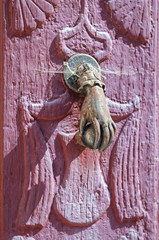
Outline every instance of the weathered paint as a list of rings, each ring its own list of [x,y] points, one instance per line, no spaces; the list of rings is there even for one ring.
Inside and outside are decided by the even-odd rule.
[[[81,11],[81,2],[76,0],[62,1],[54,10],[53,15],[48,18],[42,28],[33,27],[33,31],[22,31],[15,35],[11,23],[9,8],[9,1],[4,1],[5,8],[4,15],[4,29],[0,29],[4,36],[3,57],[3,81],[1,81],[1,95],[4,99],[1,111],[1,152],[4,160],[1,166],[1,174],[3,169],[3,176],[1,176],[1,202],[4,207],[4,219],[1,211],[1,227],[4,231],[4,239],[27,239],[31,237],[36,240],[44,239],[48,240],[53,239],[59,240],[92,239],[138,239],[157,240],[158,233],[157,224],[158,173],[157,164],[157,130],[156,126],[157,112],[157,48],[157,1],[138,1],[139,11],[135,6],[130,19],[134,24],[138,24],[137,18],[142,15],[140,27],[124,29],[124,23],[120,29],[121,17],[125,12],[119,9],[114,15],[114,8],[110,1],[88,1],[89,11],[84,11],[85,4]],[[79,125],[80,111],[84,98],[75,95],[63,85],[63,75],[55,72],[61,72],[64,60],[68,58],[72,52],[89,54],[99,60],[102,73],[102,80],[107,86],[107,100],[112,119],[116,122],[118,130],[117,135],[112,144],[104,153],[97,157],[101,164],[95,175],[104,180],[103,186],[108,186],[109,195],[105,190],[104,214],[100,212],[100,218],[89,226],[83,227],[78,214],[78,224],[68,224],[58,216],[58,210],[55,215],[54,202],[56,197],[59,193],[60,186],[63,186],[64,176],[68,176],[64,163],[69,155],[74,155],[73,170],[78,158],[76,154],[81,147],[75,145],[72,152],[63,151],[64,147],[63,140],[59,136],[62,131],[66,137],[76,133]],[[26,96],[27,102],[32,118],[22,126],[24,118],[19,106],[22,96]],[[39,156],[35,145],[42,138],[47,150],[44,155],[42,162],[37,160]],[[75,173],[75,178],[69,180],[69,188],[74,189],[75,197],[78,192],[78,180]],[[26,164],[28,157],[25,146],[29,147],[25,141],[29,141],[32,151],[29,158],[30,169],[28,178]],[[45,111],[48,107],[48,100],[57,103],[58,107],[53,104],[53,111]],[[27,137],[25,130],[31,127],[32,123],[36,130]],[[126,4],[126,11],[133,9],[132,5],[136,3],[128,0]],[[85,159],[91,155],[93,150],[85,149]],[[37,197],[37,193],[42,195],[46,201],[43,209],[41,198]],[[71,35],[62,30],[67,28],[72,29]],[[79,26],[80,16],[84,16],[82,24]],[[102,196],[97,207],[101,209]],[[70,196],[68,188],[64,188],[67,192],[66,196]],[[44,177],[41,185],[39,176]],[[33,208],[30,213],[28,202]],[[20,212],[29,214],[23,217]],[[42,155],[44,148],[39,148]],[[88,170],[82,172],[87,176]],[[60,105],[65,98],[64,106]],[[2,188],[4,178],[4,193]],[[32,162],[33,156],[37,161]],[[49,159],[49,165],[47,161],[46,154]],[[105,35],[109,41],[105,41]],[[24,202],[24,196],[28,201]],[[4,195],[4,205],[2,195]],[[88,206],[86,201],[86,210]]]

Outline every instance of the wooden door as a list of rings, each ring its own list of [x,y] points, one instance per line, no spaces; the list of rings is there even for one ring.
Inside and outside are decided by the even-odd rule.
[[[157,143],[158,123],[157,89],[158,69],[157,0],[122,0],[118,1],[112,0],[68,0],[4,0],[1,9],[1,41],[2,52],[1,59],[1,86],[0,90],[1,108],[0,127],[1,145],[0,149],[1,153],[1,239],[10,240],[73,240],[77,239],[88,240],[131,240],[151,240],[158,239],[158,149]],[[117,132],[112,143],[105,151],[101,152],[80,146],[75,139],[75,134],[79,128],[81,108],[84,98],[67,88],[63,80],[63,67],[70,57],[78,53],[87,54],[95,58],[101,67],[102,79],[106,86],[106,91],[105,95],[111,116],[117,127]],[[97,109],[101,108],[99,102]]]

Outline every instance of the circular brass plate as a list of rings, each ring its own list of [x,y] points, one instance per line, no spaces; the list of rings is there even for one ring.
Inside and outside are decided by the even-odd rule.
[[[95,59],[91,56],[86,54],[78,54],[71,56],[67,63],[65,63],[64,68],[64,79],[66,84],[69,88],[75,92],[79,93],[78,88],[79,90],[80,86],[78,82],[77,76],[75,74],[76,71],[78,66],[83,63],[87,63],[92,65],[97,71],[99,74],[100,77],[101,75],[100,67],[99,65]]]

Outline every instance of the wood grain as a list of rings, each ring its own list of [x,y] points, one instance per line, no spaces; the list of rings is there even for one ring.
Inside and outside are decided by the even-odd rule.
[[[63,84],[63,75],[56,72],[61,70],[66,56],[59,54],[56,44],[56,40],[59,30],[76,26],[81,13],[81,2],[77,0],[69,1],[61,1],[60,7],[55,8],[54,12],[42,29],[38,28],[29,35],[10,35],[10,17],[6,1],[5,5],[3,31],[3,54],[1,58],[4,62],[2,71],[3,79],[0,83],[1,87],[1,113],[0,117],[1,151],[3,155],[3,165],[1,159],[1,202],[5,214],[1,223],[5,240],[19,236],[24,239],[31,237],[36,240],[47,239],[64,240],[87,239],[109,240],[122,239],[129,239],[132,235],[141,240],[158,240],[158,203],[158,144],[157,135],[158,95],[157,83],[158,79],[157,70],[158,62],[157,23],[158,0],[151,1],[151,20],[150,37],[143,43],[139,38],[131,39],[122,31],[118,31],[111,19],[110,13],[106,11],[105,2],[96,0],[88,1],[88,18],[91,25],[100,32],[107,32],[112,40],[112,47],[111,56],[100,64],[102,71],[102,80],[107,84],[106,94],[109,99],[119,104],[126,104],[125,113],[134,108],[135,102],[129,104],[135,96],[139,97],[141,114],[139,118],[137,138],[130,136],[134,143],[138,137],[138,152],[131,153],[133,157],[123,167],[115,168],[111,173],[110,162],[111,156],[115,153],[114,161],[118,164],[117,159],[121,160],[119,155],[127,151],[125,147],[119,146],[122,141],[126,141],[126,146],[136,145],[127,143],[129,128],[124,129],[125,124],[132,125],[125,120],[131,115],[119,119],[116,108],[112,106],[112,111],[118,130],[114,144],[118,144],[117,155],[113,144],[101,157],[100,165],[104,180],[108,187],[109,192],[115,191],[115,187],[110,183],[113,176],[120,181],[120,176],[115,173],[123,171],[123,179],[130,173],[131,177],[122,183],[124,199],[133,200],[130,195],[139,197],[135,201],[132,210],[142,202],[142,207],[139,216],[134,219],[131,210],[130,221],[122,222],[116,219],[117,211],[113,207],[114,196],[110,193],[110,206],[98,221],[87,227],[69,226],[60,220],[56,216],[52,207],[44,227],[40,230],[32,227],[24,228],[20,231],[16,224],[17,214],[24,191],[24,150],[23,133],[21,127],[21,116],[18,104],[22,96],[27,96],[29,102],[36,102],[40,100],[45,102],[54,100],[66,92],[66,88]],[[57,120],[36,120],[50,152],[50,163],[55,183],[54,193],[57,194],[63,181],[65,165],[65,157],[58,133],[62,132],[68,135],[76,132],[79,124],[80,111],[83,99],[76,96],[71,104],[72,108],[67,115]],[[85,27],[81,31],[67,39],[67,45],[71,50],[81,53],[87,53],[93,55],[93,53],[103,49],[103,42],[89,34]],[[123,207],[127,207],[126,211],[121,211],[121,204],[118,209],[125,219],[128,208],[126,200]],[[70,188],[79,188],[72,180]],[[135,176],[136,170],[133,165],[138,163],[138,174]],[[122,194],[119,187],[122,182],[118,182],[118,193]],[[35,196],[32,206],[34,209],[37,197]],[[37,211],[36,216],[40,216],[41,211]],[[135,12],[134,19],[139,16]],[[141,213],[143,208],[146,216]],[[140,190],[140,197],[138,193],[138,186]],[[135,186],[131,183],[136,180]],[[24,29],[22,24],[19,29]],[[139,155],[135,159],[135,154]],[[146,28],[142,30],[147,32]],[[129,188],[130,192],[125,190]]]
[[[64,153],[65,159],[65,172],[63,180],[58,192],[55,197],[54,204],[54,211],[58,218],[63,222],[71,226],[83,227],[91,225],[99,219],[106,211],[110,204],[110,198],[108,189],[103,177],[99,162],[100,154],[98,151],[93,151],[89,149],[84,150],[83,148],[77,146],[74,142],[74,134],[69,134],[59,133],[59,137],[61,142]]]

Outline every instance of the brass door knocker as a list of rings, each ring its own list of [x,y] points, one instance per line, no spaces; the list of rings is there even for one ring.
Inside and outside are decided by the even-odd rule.
[[[104,151],[111,143],[113,139],[116,132],[116,126],[111,117],[104,93],[105,91],[105,84],[101,80],[101,72],[100,67],[97,62],[94,58],[86,54],[78,54],[72,56],[64,65],[64,79],[66,84],[69,88],[75,92],[85,96],[85,98],[81,110],[79,131],[77,132],[75,137],[77,141],[81,146],[88,147],[92,149],[99,149],[100,152]]]

